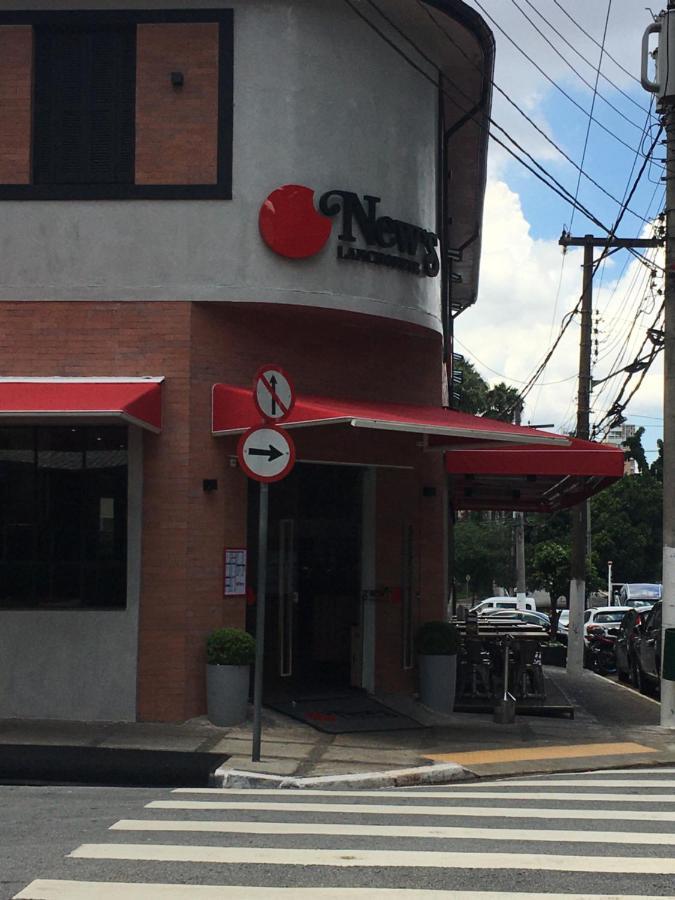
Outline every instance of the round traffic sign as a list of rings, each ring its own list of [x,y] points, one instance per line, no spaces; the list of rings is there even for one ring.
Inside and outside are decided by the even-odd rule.
[[[295,447],[292,439],[287,432],[272,425],[264,425],[250,429],[241,436],[237,451],[239,463],[249,477],[260,482],[273,482],[281,480],[288,475],[295,463]]]
[[[295,399],[294,388],[289,378],[279,366],[269,365],[261,368],[256,375],[253,394],[255,405],[262,416],[266,419],[272,421],[282,421],[287,418],[294,405]]]

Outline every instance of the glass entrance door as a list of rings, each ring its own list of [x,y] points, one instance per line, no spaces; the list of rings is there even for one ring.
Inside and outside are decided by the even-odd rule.
[[[359,468],[324,465],[298,464],[287,479],[270,485],[270,504],[265,669],[265,690],[268,697],[275,693],[299,695],[330,690],[345,690],[350,687],[353,645],[359,634],[361,599],[361,536],[362,472]],[[257,502],[253,499],[249,507],[249,546],[255,555]]]

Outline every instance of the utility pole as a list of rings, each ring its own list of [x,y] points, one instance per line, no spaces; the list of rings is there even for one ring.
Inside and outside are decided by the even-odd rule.
[[[525,609],[526,585],[525,556],[524,533],[524,514],[521,510],[514,513],[515,535],[516,581],[516,595],[519,608]],[[521,401],[516,408],[515,413],[515,424],[521,425],[523,405]]]
[[[622,239],[611,236],[604,238],[587,234],[581,237],[573,237],[564,231],[558,243],[564,247],[579,246],[584,247],[583,276],[583,289],[581,307],[581,321],[576,438],[589,440],[590,420],[592,326],[592,304],[594,248],[599,247],[608,252],[624,248],[660,246],[658,239]],[[588,506],[585,500],[572,508],[571,559],[571,578],[570,583],[567,670],[571,674],[581,674],[583,670],[584,645],[583,636],[586,589],[585,579],[588,544]]]
[[[643,36],[641,78],[643,88],[658,95],[658,110],[661,115],[666,137],[666,223],[664,380],[664,449],[663,472],[663,553],[662,648],[665,643],[665,629],[675,627],[675,467],[673,457],[675,450],[675,279],[673,269],[675,265],[675,108],[675,1],[669,0],[667,11],[660,13],[652,24],[647,27]],[[675,728],[675,682],[661,678],[661,726]],[[648,77],[649,37],[651,33],[659,33],[659,48],[656,54],[656,77],[653,81]]]

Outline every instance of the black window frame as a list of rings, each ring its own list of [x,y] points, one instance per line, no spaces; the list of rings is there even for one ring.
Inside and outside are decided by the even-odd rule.
[[[49,26],[65,28],[70,24],[80,27],[88,25],[95,27],[153,24],[188,23],[216,23],[219,27],[219,84],[218,117],[217,179],[215,184],[156,184],[150,185],[126,184],[72,184],[60,185],[38,184],[0,184],[0,200],[147,200],[171,200],[182,199],[197,200],[232,199],[233,131],[234,18],[232,9],[156,10],[144,10],[66,11],[0,11],[0,25]],[[31,151],[33,150],[34,124],[31,133]]]

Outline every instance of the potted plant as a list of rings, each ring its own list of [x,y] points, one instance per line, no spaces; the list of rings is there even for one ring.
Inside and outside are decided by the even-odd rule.
[[[453,711],[456,687],[457,659],[460,639],[458,629],[454,624],[444,621],[431,621],[422,625],[417,634],[416,645],[419,670],[420,700],[427,706],[436,710],[448,713]]]
[[[233,628],[220,628],[211,633],[207,639],[207,712],[209,720],[215,725],[226,726],[238,724],[246,719],[249,684],[250,667],[255,657],[255,639],[245,631]]]
[[[567,655],[567,647],[558,641],[553,641],[548,644],[542,646],[541,652],[542,664],[563,667],[566,665]]]

